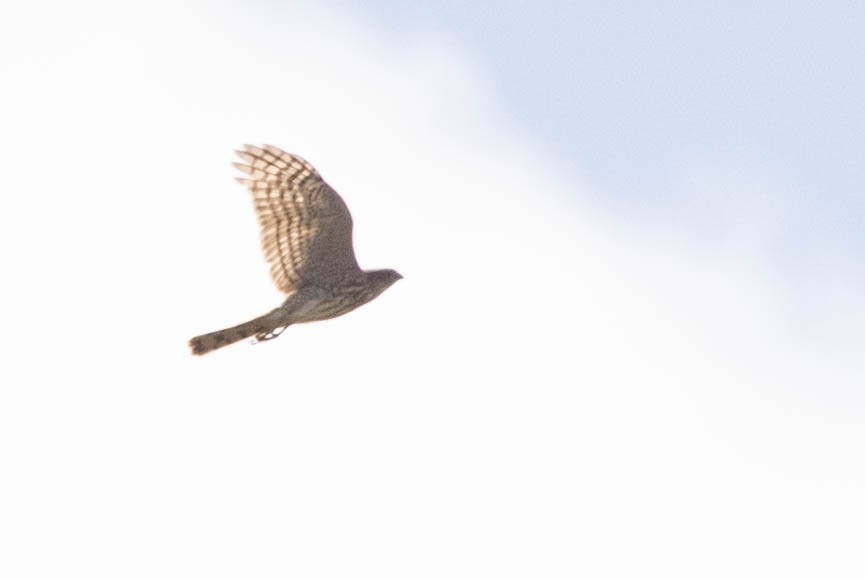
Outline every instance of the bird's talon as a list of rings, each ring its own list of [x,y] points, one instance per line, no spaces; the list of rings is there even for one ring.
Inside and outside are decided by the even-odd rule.
[[[287,326],[286,326],[270,332],[257,334],[254,338],[253,343],[256,343],[270,340],[275,338],[279,336],[285,330]]]

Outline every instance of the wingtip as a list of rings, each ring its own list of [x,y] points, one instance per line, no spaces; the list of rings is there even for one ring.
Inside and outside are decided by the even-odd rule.
[[[236,162],[231,163],[235,168],[244,173],[251,175],[254,170],[251,166],[242,163]]]
[[[259,155],[265,151],[261,148],[250,144],[244,144],[242,150],[237,150],[236,153],[241,156],[251,154],[255,155]]]

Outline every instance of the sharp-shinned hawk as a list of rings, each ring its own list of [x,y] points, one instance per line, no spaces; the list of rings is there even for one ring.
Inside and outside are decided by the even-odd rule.
[[[276,338],[289,325],[332,318],[346,313],[372,300],[402,277],[391,269],[362,271],[357,264],[352,244],[352,219],[344,202],[309,163],[301,158],[269,145],[262,148],[246,145],[237,154],[245,163],[233,163],[248,177],[236,179],[251,191],[261,228],[262,245],[276,287],[288,296],[281,306],[264,315],[239,325],[192,338],[188,343],[194,354],[201,355],[251,336],[260,341]]]

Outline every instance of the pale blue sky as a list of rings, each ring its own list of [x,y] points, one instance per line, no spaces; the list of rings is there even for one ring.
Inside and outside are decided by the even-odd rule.
[[[449,38],[479,63],[499,95],[503,115],[588,187],[591,201],[625,219],[645,220],[664,228],[672,219],[695,243],[722,243],[738,225],[749,224],[751,203],[775,216],[759,222],[769,226],[762,249],[770,265],[797,280],[814,275],[864,276],[865,253],[865,4],[858,2],[686,2],[682,1],[482,2],[406,2],[378,0],[360,3],[335,1],[331,3],[368,20],[386,42],[405,47],[424,37]],[[706,175],[695,179],[690,168],[695,162]]]

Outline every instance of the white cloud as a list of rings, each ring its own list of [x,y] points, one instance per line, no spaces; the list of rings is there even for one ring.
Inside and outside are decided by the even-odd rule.
[[[156,3],[132,13],[95,4],[46,22],[39,8],[7,27],[5,72],[26,83],[3,108],[13,135],[1,148],[9,170],[4,236],[15,278],[5,310],[7,366],[0,417],[3,464],[0,538],[13,555],[0,562],[3,576],[174,577],[304,576],[473,577],[859,576],[863,498],[862,364],[852,344],[862,344],[862,329],[842,313],[864,311],[861,297],[842,284],[819,335],[802,330],[778,286],[753,264],[683,246],[675,237],[626,230],[578,205],[580,185],[563,181],[545,159],[497,121],[495,98],[458,50],[429,41],[396,54],[352,21],[302,5],[203,5],[185,10]],[[406,277],[378,300],[342,319],[289,329],[279,340],[256,347],[240,344],[198,360],[184,350],[187,337],[264,312],[279,302],[258,251],[254,216],[242,189],[231,182],[230,150],[243,142],[270,142],[305,155],[344,196],[352,210],[361,266],[398,268]]]

